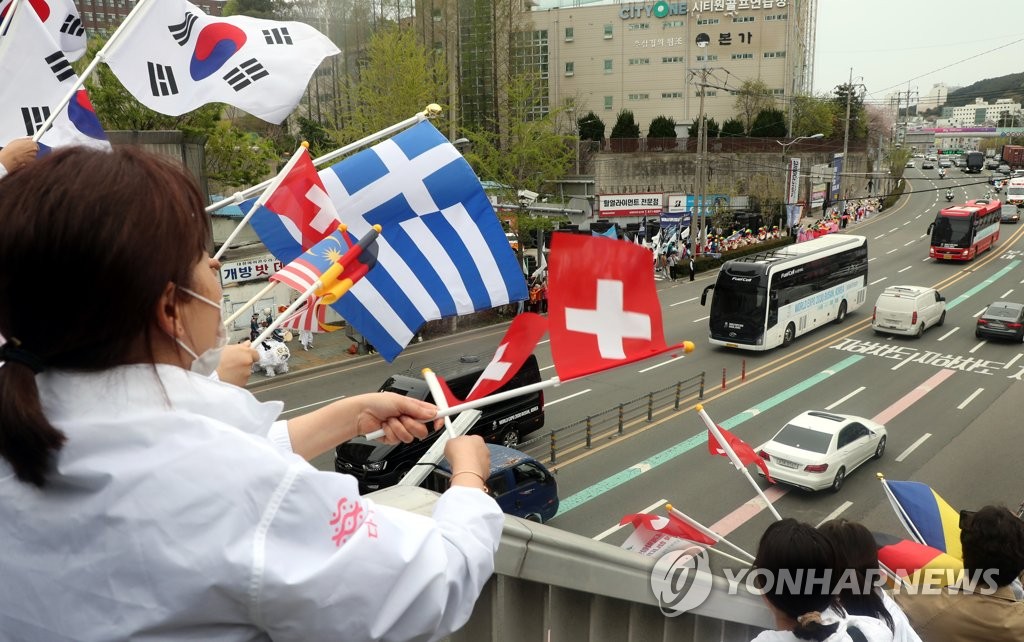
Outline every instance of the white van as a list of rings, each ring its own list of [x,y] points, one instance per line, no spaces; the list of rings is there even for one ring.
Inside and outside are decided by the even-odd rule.
[[[933,326],[940,326],[945,322],[946,300],[937,289],[919,286],[889,286],[877,299],[872,317],[872,328],[879,333],[910,335],[920,337],[927,328]]]

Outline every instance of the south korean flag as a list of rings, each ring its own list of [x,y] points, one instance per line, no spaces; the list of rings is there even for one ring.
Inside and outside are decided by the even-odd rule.
[[[18,0],[18,11],[30,8],[36,13],[53,40],[57,43],[66,58],[72,62],[82,57],[86,50],[87,39],[80,15],[72,0]],[[16,0],[0,0],[0,19],[4,18]]]

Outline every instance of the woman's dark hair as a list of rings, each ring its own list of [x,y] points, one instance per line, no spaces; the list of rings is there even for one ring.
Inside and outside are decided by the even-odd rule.
[[[999,587],[1008,585],[1024,571],[1024,523],[1005,507],[990,505],[982,508],[972,515],[962,524],[960,537],[963,553],[964,570],[969,573],[974,572],[983,573],[987,571],[996,571],[993,579]]]
[[[879,564],[876,541],[870,530],[858,523],[839,518],[821,524],[818,528],[833,544],[841,567],[856,574],[856,587],[847,582],[841,583],[837,596],[841,607],[849,614],[873,617],[884,622],[891,631],[895,631],[895,625],[879,591],[875,588],[874,583],[879,573]]]
[[[793,634],[800,639],[823,641],[837,630],[838,623],[825,625],[812,614],[819,614],[835,604],[833,593],[838,568],[835,550],[831,542],[812,526],[787,517],[770,525],[761,536],[754,562],[755,585],[763,591],[766,599],[778,610],[797,621]]]
[[[97,371],[123,364],[153,362],[151,343],[156,307],[169,282],[189,287],[194,267],[211,241],[203,199],[192,177],[172,162],[134,148],[118,148],[111,152],[71,148],[52,153],[0,179],[0,333],[47,369]],[[10,463],[18,479],[42,488],[54,456],[66,438],[43,414],[33,369],[11,358],[0,369],[0,455]]]

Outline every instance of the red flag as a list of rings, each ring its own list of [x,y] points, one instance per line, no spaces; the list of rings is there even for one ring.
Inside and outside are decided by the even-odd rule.
[[[470,391],[465,401],[470,401],[484,397],[494,392],[506,383],[517,373],[548,329],[548,320],[539,314],[531,313],[522,313],[515,317],[507,331],[494,356]]]
[[[729,431],[716,424],[728,444],[736,454],[741,462],[745,465],[753,463],[757,465],[763,472],[767,480],[771,483],[775,483],[768,471],[766,462],[746,443]],[[708,433],[708,449],[710,454],[728,457],[727,453],[721,446],[709,428]]]
[[[660,306],[650,265],[650,251],[632,244],[603,237],[554,233],[550,258],[548,298],[552,356],[558,376],[565,381],[647,358],[682,346],[665,346]]]
[[[620,521],[620,525],[631,524],[636,528],[643,527],[655,532],[696,542],[711,545],[716,544],[715,540],[705,535],[682,520],[671,514],[665,517],[642,513],[625,515]]]

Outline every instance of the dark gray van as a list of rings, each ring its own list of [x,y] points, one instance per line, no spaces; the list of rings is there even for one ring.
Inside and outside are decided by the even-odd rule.
[[[363,493],[395,485],[424,454],[438,433],[436,432],[422,440],[417,440],[407,444],[388,445],[358,437],[336,447],[335,471],[355,476]],[[488,442],[515,448],[523,437],[544,426],[544,403],[543,390],[530,393],[480,408],[482,415],[468,434],[478,434]],[[437,373],[445,379],[454,395],[461,399],[466,397],[488,363],[474,359],[467,362],[464,357],[459,363],[447,368],[439,368]],[[389,377],[379,389],[434,402],[425,381],[418,373],[407,372]],[[535,356],[531,354],[518,372],[498,392],[526,386],[540,381],[539,367]]]

